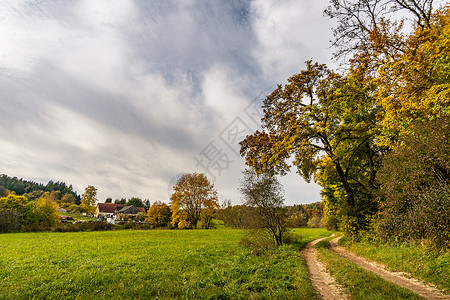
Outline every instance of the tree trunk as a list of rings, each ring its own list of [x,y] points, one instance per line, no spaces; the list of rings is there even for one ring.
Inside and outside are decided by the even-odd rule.
[[[354,198],[353,191],[348,182],[344,172],[339,162],[334,158],[333,157],[333,162],[335,165],[336,170],[342,183],[347,194],[347,203],[352,209],[355,207],[355,203]]]

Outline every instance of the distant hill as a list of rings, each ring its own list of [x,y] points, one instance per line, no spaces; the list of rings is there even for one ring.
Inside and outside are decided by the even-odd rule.
[[[49,192],[60,191],[61,195],[68,194],[72,194],[76,200],[76,204],[80,204],[81,197],[73,189],[72,185],[67,186],[64,182],[58,182],[50,181],[45,185],[41,183],[37,183],[32,181],[25,180],[21,178],[19,179],[16,177],[10,177],[4,174],[0,175],[0,195],[6,190],[13,191],[18,195],[30,194],[34,192]]]

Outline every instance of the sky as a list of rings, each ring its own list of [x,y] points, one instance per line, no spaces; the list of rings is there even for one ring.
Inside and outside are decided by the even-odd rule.
[[[234,205],[243,203],[238,188],[246,162],[239,155],[239,141],[259,128],[262,100],[279,85],[304,68],[306,59],[332,64],[330,45],[332,22],[322,15],[328,0],[181,1],[107,0],[47,1],[1,0],[0,6],[0,173],[43,183],[53,180],[71,184],[80,195],[89,184],[98,188],[98,200],[135,197],[168,203],[173,185],[181,173],[204,172],[217,188],[220,201],[230,200]],[[313,183],[306,183],[292,168],[292,173],[279,179],[284,186],[287,205],[320,201],[320,187]]]

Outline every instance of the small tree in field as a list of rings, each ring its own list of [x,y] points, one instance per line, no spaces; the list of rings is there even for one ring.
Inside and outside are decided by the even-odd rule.
[[[214,186],[203,173],[192,173],[182,175],[175,185],[174,188],[174,192],[171,197],[172,225],[178,225],[178,228],[197,228],[197,224],[202,217],[202,213],[204,217],[208,222],[208,217],[214,208],[219,208],[217,192]]]
[[[257,175],[253,169],[248,169],[244,171],[244,177],[241,182],[240,191],[244,196],[246,205],[254,208],[253,222],[250,223],[253,229],[263,229],[272,236],[274,242],[277,246],[282,245],[282,238],[287,229],[286,222],[286,210],[284,207],[284,192],[281,184],[276,177],[265,174]]]
[[[170,221],[171,213],[170,208],[166,203],[158,201],[157,201],[151,205],[148,210],[147,213],[148,216],[146,220],[154,227],[160,227],[167,226],[168,222]]]
[[[92,214],[95,212],[97,199],[97,190],[94,186],[88,185],[85,190],[85,192],[82,196],[81,203],[81,207],[86,211]]]

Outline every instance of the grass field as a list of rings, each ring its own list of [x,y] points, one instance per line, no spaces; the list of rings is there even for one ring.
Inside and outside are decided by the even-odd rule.
[[[217,229],[184,231],[176,230],[132,230],[96,232],[50,233],[21,233],[0,235],[0,298],[7,299],[45,298],[50,299],[131,299],[168,298],[187,299],[309,299],[314,296],[304,263],[298,252],[298,246],[283,246],[267,256],[255,256],[249,254],[249,250],[238,244],[243,231],[235,230]],[[311,240],[330,234],[324,229],[299,229],[295,231],[303,235],[303,244]]]
[[[444,253],[436,254],[424,247],[420,246],[401,245],[395,246],[364,243],[355,243],[348,245],[350,250],[360,255],[383,264],[392,270],[407,272],[411,274],[416,278],[432,283],[445,290],[450,293],[450,250]],[[342,242],[345,244],[345,240]]]

